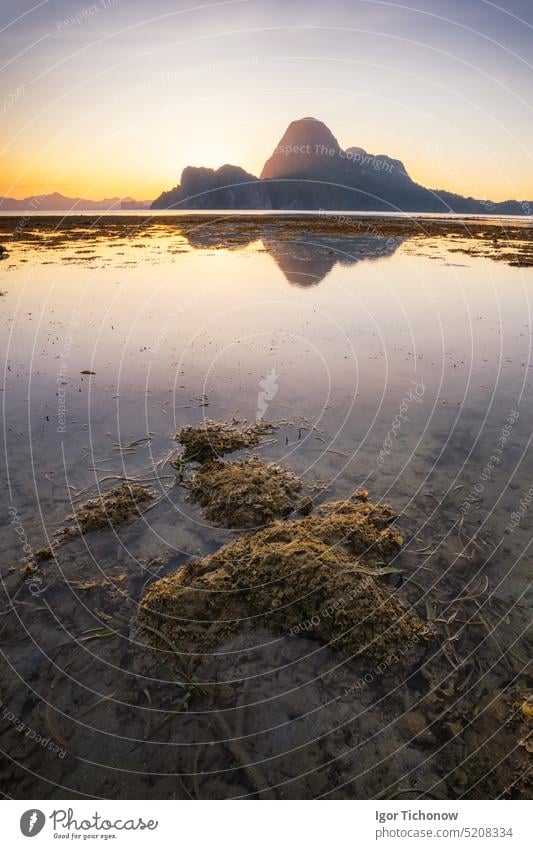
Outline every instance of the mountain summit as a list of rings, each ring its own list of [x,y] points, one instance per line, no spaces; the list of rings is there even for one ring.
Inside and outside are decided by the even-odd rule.
[[[308,117],[291,122],[272,154],[265,164],[261,173],[261,179],[277,179],[298,175],[305,176],[314,175],[331,170],[332,162],[339,157],[342,152],[337,140],[326,125],[317,119]]]
[[[163,193],[152,204],[153,209],[244,209],[327,210],[450,213],[507,214],[530,215],[533,204],[508,201],[497,203],[465,197],[442,190],[431,190],[413,181],[402,162],[385,154],[371,154],[358,145],[343,150],[327,125],[311,116],[290,123],[262,170],[260,179],[236,166],[225,165],[217,170],[187,167],[182,174],[181,184]]]

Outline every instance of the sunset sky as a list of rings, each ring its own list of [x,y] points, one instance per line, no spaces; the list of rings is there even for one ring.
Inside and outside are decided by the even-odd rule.
[[[209,3],[162,0],[2,0],[0,12],[0,143],[1,153],[0,195],[17,197],[52,192],[94,198],[129,195],[149,200],[179,182],[182,168],[188,164],[215,167],[230,161],[257,175],[291,120],[310,115],[326,122],[343,147],[356,146],[402,159],[412,177],[427,186],[500,201],[510,197],[533,200],[532,93],[533,6],[530,0],[406,0],[405,5],[394,0],[232,0]]]

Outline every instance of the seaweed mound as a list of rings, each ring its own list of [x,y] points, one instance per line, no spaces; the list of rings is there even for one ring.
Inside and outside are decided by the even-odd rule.
[[[268,463],[255,455],[245,460],[233,462],[226,462],[217,459],[205,463],[192,475],[189,485],[189,497],[203,508],[206,517],[216,525],[231,528],[256,528],[288,515],[294,509],[298,495],[302,488],[302,483],[293,473],[273,463]]]
[[[260,531],[247,534],[216,552],[151,585],[141,601],[139,623],[154,647],[173,652],[206,653],[248,626],[264,626],[275,632],[316,638],[352,656],[356,655],[371,663],[392,662],[397,651],[410,639],[427,639],[431,633],[421,620],[406,609],[381,581],[381,575],[395,571],[388,564],[390,557],[397,553],[403,544],[402,538],[390,525],[393,515],[390,507],[366,502],[340,501],[322,505],[315,514],[299,521],[277,521]]]
[[[202,463],[229,453],[258,445],[261,437],[273,432],[274,425],[270,423],[257,424],[243,428],[237,428],[234,424],[224,421],[218,422],[207,420],[203,427],[188,426],[180,430],[176,435],[176,439],[184,448],[183,459],[185,463],[195,461]]]
[[[69,538],[79,536],[97,530],[118,527],[133,518],[141,515],[140,506],[154,499],[154,494],[151,490],[139,484],[133,483],[121,483],[103,495],[87,501],[79,506],[74,514],[68,517],[74,524],[59,529],[55,535],[61,543]]]

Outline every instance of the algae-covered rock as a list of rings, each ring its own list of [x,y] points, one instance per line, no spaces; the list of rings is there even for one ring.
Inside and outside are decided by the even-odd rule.
[[[154,583],[142,599],[138,620],[154,646],[169,651],[201,653],[212,651],[229,637],[247,627],[264,626],[277,632],[316,638],[350,655],[356,655],[376,663],[389,660],[409,638],[426,639],[430,632],[419,618],[408,611],[383,583],[381,576],[392,569],[388,566],[389,558],[398,552],[403,543],[401,536],[389,526],[393,516],[390,506],[342,500],[322,505],[315,514],[300,521],[277,521],[261,531],[246,535],[198,562],[189,564],[176,573]]]
[[[66,517],[74,523],[60,529],[55,534],[59,542],[97,530],[118,527],[133,518],[141,515],[141,505],[153,500],[155,496],[151,490],[139,484],[123,482],[106,493],[96,498],[91,499],[80,505],[72,516]]]
[[[302,485],[301,481],[291,472],[273,463],[267,463],[259,457],[253,456],[245,460],[233,462],[214,460],[205,463],[192,475],[189,485],[189,497],[196,503],[201,505],[207,518],[216,525],[232,528],[256,528],[288,515],[295,507]]]
[[[258,445],[262,436],[272,433],[275,426],[271,422],[258,423],[247,427],[239,428],[233,423],[222,421],[218,422],[207,420],[202,427],[187,426],[176,434],[176,438],[184,448],[183,459],[186,462],[196,461],[200,463],[240,450]]]

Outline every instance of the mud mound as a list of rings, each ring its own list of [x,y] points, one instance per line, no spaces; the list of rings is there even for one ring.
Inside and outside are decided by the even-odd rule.
[[[153,492],[140,484],[130,483],[122,483],[98,498],[91,499],[80,505],[72,516],[66,518],[74,523],[60,529],[55,533],[58,543],[70,538],[86,534],[92,531],[117,527],[136,517],[141,516],[140,506],[150,501],[155,497]]]
[[[272,434],[275,428],[274,424],[267,422],[242,428],[236,427],[236,423],[231,423],[224,421],[219,422],[207,420],[203,427],[188,426],[179,431],[176,435],[178,442],[184,447],[183,460],[187,462],[196,461],[200,463],[240,450],[258,445],[261,437]]]
[[[230,528],[257,528],[289,514],[295,508],[297,499],[302,487],[301,481],[291,472],[273,463],[268,463],[256,456],[244,460],[230,463],[219,460],[212,460],[206,463],[192,475],[189,487],[189,498],[203,508],[206,518],[217,525]]]
[[[173,575],[156,582],[149,588],[141,603],[138,620],[154,646],[168,651],[202,653],[217,649],[223,641],[249,626],[263,626],[278,632],[318,639],[350,655],[357,655],[374,663],[391,662],[408,639],[426,639],[431,634],[418,617],[408,612],[380,581],[382,575],[395,570],[388,566],[388,560],[404,544],[401,536],[388,526],[394,516],[388,505],[376,506],[369,502],[332,502],[321,507],[316,514],[299,521],[278,521],[255,534],[248,534],[198,562],[189,564]]]

